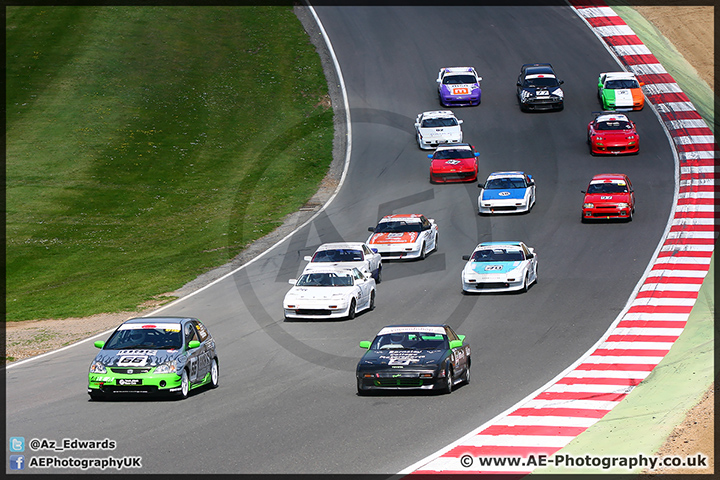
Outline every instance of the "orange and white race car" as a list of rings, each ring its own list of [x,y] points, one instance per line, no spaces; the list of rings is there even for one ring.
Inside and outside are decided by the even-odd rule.
[[[438,228],[433,219],[428,219],[422,214],[396,214],[383,217],[376,227],[368,227],[369,232],[373,232],[366,242],[371,248],[376,249],[383,259],[424,259],[427,254],[437,249],[438,235]]]

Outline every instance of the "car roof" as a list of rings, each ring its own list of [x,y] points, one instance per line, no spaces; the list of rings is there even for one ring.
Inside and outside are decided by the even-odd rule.
[[[164,323],[181,323],[192,320],[197,320],[196,318],[186,317],[136,317],[123,322],[123,324],[141,324]]]
[[[440,69],[446,73],[475,73],[474,67],[444,67]]]
[[[348,248],[361,248],[364,244],[361,242],[337,242],[333,243],[325,243],[318,247],[316,251],[320,251],[337,249]]]
[[[535,64],[524,64],[522,67],[523,72],[527,75],[546,74],[553,75],[554,77],[555,73],[551,64],[547,63],[537,63]]]
[[[598,183],[608,181],[608,182],[615,181],[626,181],[628,177],[624,174],[610,173],[603,174],[599,174],[592,177],[591,182],[592,184],[593,182]]]
[[[443,117],[455,117],[455,115],[452,111],[448,110],[437,110],[433,111],[428,111],[424,112],[420,115],[427,118],[428,117],[436,118]]]
[[[628,72],[607,72],[605,73],[606,77],[605,78],[606,80],[611,79],[633,79],[637,80],[635,74]]]
[[[494,178],[498,178],[515,177],[523,176],[526,174],[522,171],[502,171],[500,172],[495,172],[491,173],[488,177],[488,179]]]
[[[382,218],[380,221],[381,222],[399,220],[404,220],[412,222],[420,222],[423,215],[419,214],[391,214],[393,215],[388,215]]]
[[[377,335],[383,335],[393,333],[413,332],[424,331],[429,333],[446,334],[445,329],[446,325],[438,324],[406,324],[402,325],[391,325],[383,327],[378,333]]]
[[[628,117],[626,115],[622,114],[604,114],[596,116],[596,121],[600,122],[607,121],[629,121]]]
[[[519,241],[492,241],[490,242],[482,242],[477,245],[476,249],[488,247],[505,246],[519,247],[524,243]]]

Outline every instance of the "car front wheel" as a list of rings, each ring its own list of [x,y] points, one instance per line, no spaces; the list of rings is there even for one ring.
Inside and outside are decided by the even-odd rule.
[[[351,301],[348,312],[347,318],[351,320],[355,318],[356,314],[356,300],[353,298]]]
[[[187,370],[183,369],[181,376],[181,381],[180,390],[178,393],[178,399],[185,399],[188,397],[190,384],[188,375]]]
[[[219,367],[218,363],[217,358],[214,358],[212,362],[211,369],[211,387],[216,389],[219,385]]]

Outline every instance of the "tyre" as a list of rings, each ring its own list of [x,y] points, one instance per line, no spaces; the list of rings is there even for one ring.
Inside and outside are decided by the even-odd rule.
[[[377,275],[375,279],[377,284],[381,283],[382,279],[382,269],[381,265],[378,269]]]
[[[219,367],[218,363],[217,358],[214,358],[212,362],[210,373],[211,375],[211,388],[217,388],[219,385]]]
[[[186,369],[183,369],[181,376],[181,381],[180,390],[178,393],[178,399],[186,399],[189,393],[190,385],[188,373]]]
[[[470,360],[468,357],[468,362],[466,367],[465,372],[463,376],[463,382],[466,386],[467,385],[470,383],[470,369],[471,363],[470,365]]]
[[[419,258],[420,260],[424,260],[426,257],[426,244],[423,242],[421,246],[420,252],[420,256]]]
[[[356,300],[353,298],[351,301],[348,312],[347,318],[351,320],[355,318],[356,314]]]
[[[449,367],[446,367],[446,379],[445,384],[442,390],[444,394],[451,394],[453,389],[453,383],[452,372],[453,374],[451,367],[447,366]]]
[[[367,396],[369,392],[366,390],[362,389],[361,384],[361,380],[359,379],[357,379],[357,392],[358,396]]]
[[[94,401],[101,401],[105,399],[105,395],[103,393],[97,392],[90,392],[89,395],[91,400]]]
[[[435,238],[435,240],[434,247],[432,251],[435,252],[438,250],[439,236],[439,234],[437,234]]]
[[[375,291],[373,290],[370,295],[370,300],[368,310],[372,311],[375,307]]]
[[[629,214],[627,218],[627,222],[631,222],[633,219],[633,213],[634,213],[632,209],[629,213]]]
[[[522,291],[526,293],[529,289],[529,272],[526,274],[524,279]]]

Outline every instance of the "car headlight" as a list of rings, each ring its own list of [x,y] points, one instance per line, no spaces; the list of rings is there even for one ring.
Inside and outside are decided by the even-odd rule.
[[[89,368],[90,373],[94,373],[103,374],[107,373],[106,367],[105,367],[103,363],[99,361],[96,361],[91,364],[90,369]]]
[[[629,140],[634,140],[635,138],[635,136],[633,135],[631,135],[626,138]]]
[[[629,206],[629,204],[627,203],[618,203],[617,206],[619,208],[628,208]]]
[[[177,366],[175,361],[171,361],[162,364],[157,367],[156,368],[154,372],[154,373],[159,374],[177,373]]]
[[[593,138],[595,139],[593,140],[598,141],[602,141],[603,139],[604,138],[600,136],[597,136]]]
[[[592,203],[584,203],[583,206],[583,208],[594,208],[594,204]]]

